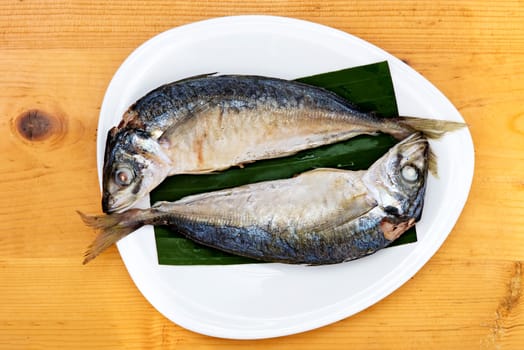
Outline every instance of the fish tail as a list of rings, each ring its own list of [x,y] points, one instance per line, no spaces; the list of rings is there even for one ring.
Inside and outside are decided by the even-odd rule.
[[[100,233],[90,245],[84,255],[83,265],[92,260],[103,251],[122,238],[126,236],[135,230],[144,225],[144,221],[137,216],[141,210],[136,209],[132,209],[125,212],[106,215],[87,215],[79,211],[77,211],[84,223],[88,226],[100,231]]]
[[[466,124],[461,122],[442,120],[408,117],[398,117],[397,120],[400,124],[404,125],[413,130],[422,132],[427,138],[432,139],[437,139],[441,137],[446,133],[458,130],[466,126]]]
[[[428,169],[431,174],[437,178],[439,177],[438,174],[437,157],[435,153],[430,149],[429,148],[428,157]]]

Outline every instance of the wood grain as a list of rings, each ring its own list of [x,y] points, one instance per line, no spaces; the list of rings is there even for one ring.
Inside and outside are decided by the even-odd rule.
[[[524,2],[515,0],[492,1],[316,1],[300,0],[278,1],[123,1],[0,1],[0,133],[0,186],[0,349],[121,349],[229,349],[233,348],[310,349],[452,349],[521,349],[524,345],[524,308],[522,298],[524,235]],[[81,254],[94,235],[76,216],[75,209],[97,213],[100,199],[96,170],[95,147],[98,115],[104,92],[115,70],[133,49],[152,36],[171,27],[211,17],[250,13],[284,15],[313,21],[350,32],[381,47],[399,57],[434,83],[457,106],[470,128],[475,144],[475,175],[469,199],[457,225],[436,255],[406,284],[384,300],[352,317],[316,330],[288,337],[256,341],[233,341],[207,337],[184,330],[161,316],[139,293],[113,247],[88,266],[81,266]],[[44,127],[44,139],[28,139],[17,127],[20,116],[33,109],[53,117],[52,127]]]

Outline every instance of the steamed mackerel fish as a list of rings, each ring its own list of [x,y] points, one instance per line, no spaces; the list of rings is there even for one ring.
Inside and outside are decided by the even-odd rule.
[[[164,85],[152,91],[139,100],[126,111],[120,124],[108,132],[103,173],[103,188],[102,209],[107,213],[124,211],[150,192],[168,176],[176,174],[207,173],[258,160],[285,156],[307,149],[348,139],[361,134],[388,133],[401,140],[419,129],[428,137],[438,137],[445,132],[461,127],[462,123],[415,118],[381,118],[371,114],[360,112],[347,101],[326,90],[296,82],[256,76],[204,76]]]
[[[81,214],[87,224],[102,231],[90,247],[85,257],[85,263],[96,257],[99,253],[134,230],[146,224],[170,226],[187,237],[202,244],[235,254],[265,261],[303,264],[333,264],[362,257],[385,247],[418,221],[422,211],[427,173],[431,162],[427,140],[418,132],[393,147],[366,171],[348,171],[333,169],[319,169],[310,171],[290,179],[262,182],[229,189],[190,196],[174,202],[158,202],[149,209],[130,209],[125,212],[92,217]]]

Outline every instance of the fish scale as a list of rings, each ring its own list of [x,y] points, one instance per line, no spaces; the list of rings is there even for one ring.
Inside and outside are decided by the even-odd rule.
[[[363,118],[368,118],[369,114],[361,113],[347,101],[342,99],[335,94],[321,88],[317,88],[298,82],[291,82],[279,79],[250,76],[241,77],[237,76],[216,76],[183,81],[178,83],[168,84],[154,90],[138,101],[130,108],[146,126],[149,122],[157,122],[161,119],[168,119],[160,125],[176,123],[176,119],[180,118],[190,111],[192,107],[204,103],[209,103],[213,105],[221,105],[223,109],[234,108],[240,108],[252,109],[263,106],[280,109],[304,108],[304,105],[332,112],[357,114]]]

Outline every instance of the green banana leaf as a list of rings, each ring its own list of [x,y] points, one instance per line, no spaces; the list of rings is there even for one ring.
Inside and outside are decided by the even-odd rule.
[[[361,136],[338,143],[300,152],[288,157],[260,161],[246,165],[242,168],[235,167],[219,173],[199,175],[177,175],[168,178],[150,194],[151,203],[163,200],[174,201],[189,195],[238,186],[250,183],[287,178],[311,169],[323,167],[357,170],[366,169],[398,141],[387,135],[380,134],[375,136]],[[362,110],[371,111],[384,117],[392,117],[398,115],[394,90],[387,62],[376,63],[298,79],[297,80],[308,84],[322,87],[332,91],[352,102]],[[155,237],[159,264],[168,265],[216,265],[251,263],[260,263],[260,261],[234,255],[200,245],[165,227],[155,227]],[[413,227],[392,244],[395,245],[416,242],[416,232]]]

